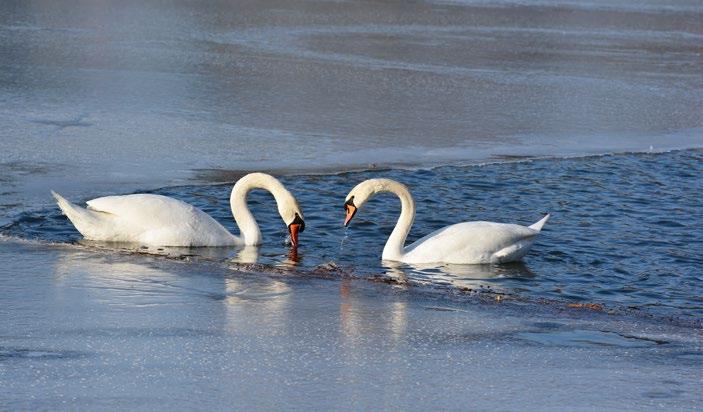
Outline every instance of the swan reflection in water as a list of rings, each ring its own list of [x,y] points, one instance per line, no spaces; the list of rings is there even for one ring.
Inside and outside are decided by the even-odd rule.
[[[340,285],[340,308],[339,312],[340,331],[345,341],[353,346],[362,342],[365,336],[379,331],[375,329],[381,328],[385,329],[381,335],[392,337],[392,341],[400,341],[406,334],[408,317],[407,312],[407,302],[403,299],[394,296],[392,301],[385,300],[380,301],[384,315],[379,318],[377,307],[369,306],[368,300],[355,297],[354,288],[354,279],[342,279]]]
[[[236,252],[235,256],[229,260],[234,263],[245,264],[253,264],[258,262],[259,256],[259,247],[255,246],[245,246]]]
[[[245,265],[244,268],[236,267],[240,272],[236,276],[225,276],[225,298],[223,302],[225,306],[227,322],[227,331],[236,332],[251,329],[253,333],[271,335],[280,333],[287,326],[288,308],[292,291],[291,287],[283,281],[274,279],[263,274],[255,273],[251,276],[241,273],[241,269],[253,272],[257,272],[258,266],[246,266],[258,264],[260,257],[260,248],[256,246],[244,246],[228,261],[235,265]],[[288,266],[297,264],[297,248],[293,247],[287,256],[288,260],[275,266]],[[267,326],[262,328],[262,324]]]
[[[133,242],[110,242],[81,239],[77,241],[79,245],[94,249],[153,255],[163,256],[175,258],[182,258],[191,256],[215,260],[222,260],[228,258],[237,251],[237,247],[174,247],[148,246]]]
[[[407,264],[399,262],[383,260],[382,265],[386,270],[385,274],[390,278],[402,284],[413,283],[437,286],[446,286],[459,289],[472,289],[484,287],[489,287],[500,291],[501,283],[495,280],[507,278],[522,279],[534,278],[535,275],[524,262],[517,262],[499,265],[447,264]]]
[[[153,327],[161,327],[174,321],[173,305],[188,308],[187,318],[196,320],[195,330],[209,326],[222,327],[226,331],[250,330],[259,334],[263,331],[279,331],[286,326],[291,289],[285,282],[265,276],[246,276],[213,266],[193,272],[190,265],[173,265],[167,260],[157,260],[144,256],[112,254],[96,254],[94,250],[67,250],[62,253],[55,263],[52,288],[60,303],[98,312],[109,306],[118,306],[127,311],[135,310],[139,313],[138,317],[126,316],[113,327],[125,327],[134,322],[141,323],[155,322]],[[239,254],[241,259],[256,262],[256,248],[243,248]]]
[[[156,305],[190,301],[199,297],[211,297],[222,291],[221,280],[219,288],[217,278],[206,276],[181,276],[177,273],[163,268],[161,262],[138,256],[97,254],[91,250],[63,252],[54,265],[54,287],[58,293],[68,296],[77,304],[88,304],[91,300],[105,304],[127,307],[131,306]]]
[[[247,246],[237,249],[233,256],[228,260],[230,263],[246,265],[259,263],[261,257],[260,248],[257,246]],[[273,266],[281,268],[289,268],[297,266],[301,262],[301,257],[296,246],[290,248],[288,252],[284,255],[264,255],[264,262],[272,258],[274,259]]]
[[[283,281],[273,279],[262,276],[253,285],[240,277],[228,277],[224,278],[225,298],[222,302],[225,308],[226,324],[226,331],[234,333],[251,332],[254,336],[283,334],[289,323],[288,316],[292,290],[290,286]]]
[[[132,242],[110,242],[81,239],[77,243],[90,249],[94,249],[161,256],[180,259],[191,257],[216,261],[222,261],[227,260],[230,262],[240,264],[255,264],[259,262],[260,256],[260,250],[259,246],[222,247],[163,247],[147,246]],[[297,266],[301,260],[301,256],[298,252],[297,247],[294,246],[289,249],[283,260],[283,255],[267,256],[269,258],[274,258],[276,262],[274,266],[283,267]]]

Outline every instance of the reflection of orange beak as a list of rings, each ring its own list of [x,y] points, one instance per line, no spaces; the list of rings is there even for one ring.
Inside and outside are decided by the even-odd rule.
[[[295,265],[296,264],[299,262],[299,259],[297,247],[292,247],[287,255],[290,262],[291,263]]]
[[[296,223],[293,223],[289,225],[289,229],[291,240],[293,246],[296,247],[298,246],[298,241],[299,233],[301,225]]]
[[[357,210],[356,206],[350,205],[346,205],[346,215],[344,223],[344,226],[348,226],[348,225],[354,216]]]

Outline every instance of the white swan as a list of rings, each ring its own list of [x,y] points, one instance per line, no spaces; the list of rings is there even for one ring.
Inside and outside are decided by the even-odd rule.
[[[345,205],[346,217],[343,225],[347,226],[357,212],[370,197],[381,192],[390,192],[395,194],[401,199],[401,215],[384,248],[382,255],[383,260],[418,263],[481,264],[517,261],[527,254],[537,235],[549,218],[549,213],[536,223],[528,227],[520,225],[478,221],[474,222],[464,222],[448,226],[433,232],[406,247],[404,245],[415,216],[415,203],[409,191],[405,185],[389,179],[369,179],[355,186],[347,196]]]
[[[298,234],[304,230],[305,226],[302,212],[294,196],[274,177],[261,173],[252,173],[241,178],[233,187],[230,199],[232,213],[241,233],[241,237],[235,236],[209,215],[188,203],[162,195],[140,194],[101,197],[87,202],[88,207],[84,208],[71,203],[56,193],[51,191],[60,208],[78,230],[86,239],[113,242],[135,242],[151,246],[184,246],[188,247],[217,246],[258,245],[261,240],[261,233],[258,225],[246,204],[246,197],[249,191],[258,188],[268,190],[275,198],[280,216],[287,225],[293,247],[298,245]]]

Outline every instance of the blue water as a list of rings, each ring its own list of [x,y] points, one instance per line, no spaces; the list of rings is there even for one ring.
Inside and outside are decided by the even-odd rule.
[[[703,150],[688,150],[663,153],[605,155],[583,158],[530,160],[461,167],[449,166],[426,170],[378,170],[326,175],[282,176],[282,180],[297,197],[305,214],[306,225],[296,257],[285,243],[286,231],[267,192],[257,191],[250,193],[249,204],[262,229],[265,243],[254,254],[264,271],[299,273],[313,270],[333,276],[356,276],[386,279],[436,289],[444,293],[490,291],[512,299],[532,301],[559,301],[603,304],[607,308],[694,319],[703,315],[703,181]],[[446,225],[462,221],[485,220],[530,225],[548,211],[553,215],[523,263],[503,265],[461,265],[425,267],[402,265],[391,267],[382,264],[380,254],[399,212],[399,202],[391,194],[378,195],[361,210],[348,230],[342,227],[346,192],[362,180],[381,176],[395,179],[409,185],[417,204],[417,215],[408,242]],[[6,235],[56,242],[80,243],[88,247],[112,247],[81,241],[80,235],[56,208],[23,214],[19,219],[1,230]],[[153,191],[195,204],[236,233],[228,202],[231,184],[171,187]],[[236,269],[241,261],[252,262],[251,251],[241,255],[239,249],[197,248],[193,249],[138,249],[142,252],[167,254],[181,258],[193,255],[224,262]]]

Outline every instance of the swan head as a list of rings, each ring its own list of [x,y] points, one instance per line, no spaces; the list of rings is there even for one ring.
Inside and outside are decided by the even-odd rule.
[[[384,178],[369,179],[360,183],[351,190],[347,196],[344,205],[346,214],[344,226],[348,226],[358,210],[373,196],[378,193],[387,192],[394,193],[399,196],[402,202],[409,202],[414,205],[412,198],[408,189],[405,185],[393,180]]]
[[[289,196],[285,197],[284,201],[279,202],[278,209],[280,215],[287,227],[291,240],[292,245],[297,248],[298,244],[299,233],[303,232],[305,228],[304,216],[295,198],[288,192]]]
[[[347,196],[344,204],[346,215],[344,222],[344,227],[348,226],[351,221],[356,214],[359,208],[360,208],[368,201],[371,196],[376,193],[379,188],[380,179],[369,179],[359,184],[351,190]]]

